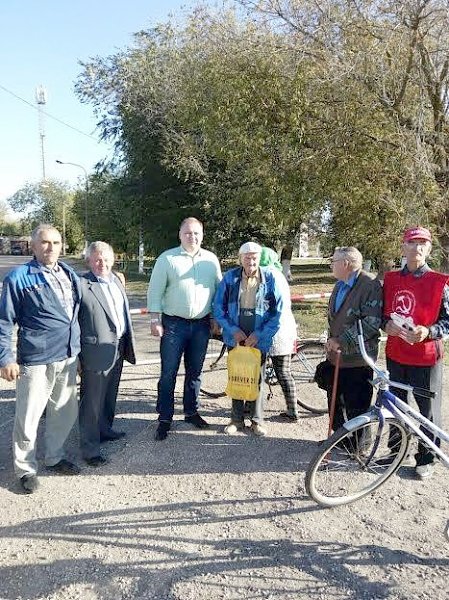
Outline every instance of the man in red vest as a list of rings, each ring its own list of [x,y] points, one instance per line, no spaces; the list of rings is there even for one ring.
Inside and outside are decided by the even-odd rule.
[[[441,424],[441,403],[443,364],[443,336],[449,334],[449,276],[444,274],[432,271],[425,261],[431,250],[431,235],[428,229],[419,226],[405,230],[403,238],[403,254],[406,260],[406,264],[401,271],[391,271],[385,274],[384,283],[384,328],[388,336],[386,349],[387,365],[392,380],[429,390],[435,393],[435,397],[431,399],[415,394],[415,398],[421,414],[437,425]],[[428,477],[433,473],[435,454],[419,441],[416,457],[416,474],[421,479]],[[407,391],[394,389],[394,393],[400,398],[407,402]],[[423,427],[422,431],[439,446],[440,440]]]

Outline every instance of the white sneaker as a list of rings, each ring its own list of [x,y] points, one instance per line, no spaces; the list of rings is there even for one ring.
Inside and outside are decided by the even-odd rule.
[[[417,476],[421,479],[425,479],[430,477],[433,473],[434,468],[434,464],[432,463],[428,463],[430,464],[421,465],[417,465],[415,468],[415,472]]]
[[[239,431],[243,430],[244,425],[231,421],[224,429],[224,433],[228,435],[233,435],[235,434]]]
[[[266,435],[267,433],[267,429],[260,424],[256,422],[252,422],[251,427],[251,429],[254,434],[254,435],[259,436],[261,437]]]

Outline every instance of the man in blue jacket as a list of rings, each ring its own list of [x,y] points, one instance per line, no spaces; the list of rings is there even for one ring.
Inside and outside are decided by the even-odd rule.
[[[263,409],[263,386],[265,357],[270,348],[273,336],[279,328],[283,304],[281,291],[271,270],[259,266],[262,248],[258,243],[248,242],[240,246],[239,255],[241,267],[234,268],[226,272],[218,288],[214,301],[214,318],[223,329],[223,339],[229,348],[241,344],[259,349],[262,354],[262,372],[259,396],[256,401],[248,402],[248,406],[252,432],[259,437],[267,434],[264,424]],[[232,399],[231,422],[225,427],[225,433],[233,434],[244,428],[245,401]]]
[[[79,280],[73,270],[58,261],[61,250],[61,235],[52,225],[41,224],[32,233],[33,260],[11,271],[5,279],[0,300],[0,376],[8,381],[16,381],[16,406],[13,439],[14,470],[24,493],[32,493],[38,488],[36,452],[35,448],[39,420],[46,408],[45,461],[48,470],[65,475],[79,474],[79,467],[65,459],[64,444],[77,418],[78,408],[76,389],[77,356],[80,349],[80,332],[77,318],[80,300]],[[15,324],[18,324],[17,345],[17,357],[12,352],[12,335]]]

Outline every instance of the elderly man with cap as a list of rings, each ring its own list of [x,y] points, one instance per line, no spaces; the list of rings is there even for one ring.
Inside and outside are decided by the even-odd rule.
[[[449,334],[449,279],[448,275],[432,271],[426,262],[431,250],[431,235],[428,229],[419,226],[406,229],[403,238],[403,253],[406,263],[402,270],[385,273],[384,284],[384,314],[383,327],[388,335],[386,351],[388,369],[392,380],[435,392],[435,397],[431,399],[415,394],[415,399],[422,415],[438,425],[441,421],[441,404],[443,361],[443,347],[442,338]],[[428,477],[433,473],[435,454],[419,442],[416,457],[416,474],[421,479]],[[403,390],[393,388],[396,395],[407,402],[407,393]],[[422,431],[439,445],[440,440],[423,427]]]
[[[259,266],[262,248],[258,243],[248,242],[240,246],[239,257],[241,265],[226,272],[218,288],[214,301],[214,317],[223,330],[223,339],[229,348],[241,344],[259,349],[262,354],[262,372],[259,396],[255,402],[248,402],[248,407],[252,432],[258,436],[264,436],[267,432],[264,426],[263,405],[263,373],[266,355],[270,348],[273,336],[279,328],[282,305],[282,293],[271,270]],[[225,433],[233,434],[244,428],[245,401],[232,399],[231,422],[225,427]]]

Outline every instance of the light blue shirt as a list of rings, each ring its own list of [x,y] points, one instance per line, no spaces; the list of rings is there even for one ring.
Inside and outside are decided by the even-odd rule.
[[[337,283],[337,293],[335,299],[335,311],[338,312],[346,297],[355,284],[360,271],[355,271],[351,276],[347,282],[340,280]]]
[[[148,310],[153,313],[162,313],[187,319],[200,319],[210,313],[214,296],[222,277],[218,259],[215,254],[202,248],[194,255],[190,254],[180,246],[166,251],[159,256],[153,269],[148,290]]]

